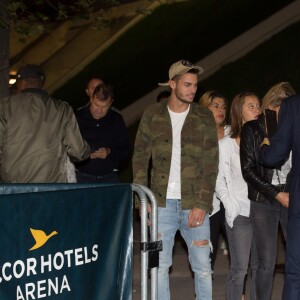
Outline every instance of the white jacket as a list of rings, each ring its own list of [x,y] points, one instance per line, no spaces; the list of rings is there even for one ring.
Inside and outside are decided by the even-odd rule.
[[[217,196],[222,202],[224,204],[226,221],[230,227],[233,227],[233,223],[235,218],[239,215],[241,210],[240,206],[238,202],[235,198],[232,193],[234,183],[232,179],[231,168],[231,159],[234,152],[234,148],[233,146],[232,139],[228,136],[220,140],[219,141],[219,170],[216,183],[216,190]]]
[[[210,215],[210,217],[212,216],[220,210],[220,198],[219,200],[216,194],[217,193],[214,193],[213,198],[213,204],[212,202],[213,209]],[[224,130],[224,137],[228,136],[230,134],[231,130],[231,126],[229,125],[225,125]]]

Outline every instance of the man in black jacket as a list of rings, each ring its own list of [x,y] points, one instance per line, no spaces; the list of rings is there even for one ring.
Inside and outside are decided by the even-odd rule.
[[[88,159],[80,163],[76,164],[76,168],[77,182],[119,183],[117,173],[120,162],[128,157],[130,152],[129,138],[127,129],[121,115],[110,108],[113,102],[113,91],[111,87],[104,84],[100,84],[95,89],[89,105],[81,108],[75,113],[82,136],[89,143],[91,150],[91,155]]]

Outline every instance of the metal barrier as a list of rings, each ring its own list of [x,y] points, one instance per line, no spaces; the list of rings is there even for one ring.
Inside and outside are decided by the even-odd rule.
[[[157,240],[157,205],[155,197],[152,191],[148,188],[142,185],[132,184],[132,190],[138,194],[140,202],[141,226],[141,300],[146,300],[148,296],[148,268],[152,269],[151,270],[151,279],[150,283],[151,289],[151,300],[157,300],[157,288],[158,282],[157,278],[158,270],[158,263],[159,253],[162,249],[162,242]],[[150,201],[151,209],[151,224],[150,243],[148,240],[148,200]]]

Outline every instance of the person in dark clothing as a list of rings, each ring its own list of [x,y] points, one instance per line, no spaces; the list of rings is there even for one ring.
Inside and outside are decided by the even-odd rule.
[[[288,82],[281,82],[271,87],[262,100],[262,113],[257,120],[250,121],[244,124],[241,132],[240,153],[242,172],[244,178],[248,185],[248,197],[251,201],[250,206],[250,217],[253,230],[253,236],[256,247],[257,263],[257,268],[255,276],[255,288],[256,292],[255,297],[256,300],[267,300],[271,299],[273,279],[277,254],[277,248],[278,226],[280,222],[284,237],[286,237],[287,209],[289,198],[289,193],[287,188],[288,176],[291,166],[290,160],[287,161],[281,170],[276,170],[260,165],[258,157],[261,143],[265,137],[271,136],[272,132],[276,131],[274,121],[270,122],[270,112],[274,112],[275,118],[273,116],[275,123],[281,105],[287,97],[296,93]]]
[[[285,265],[285,279],[282,300],[300,300],[300,242],[299,236],[300,224],[300,203],[299,199],[300,191],[300,169],[299,165],[300,141],[299,137],[300,129],[300,95],[298,94],[284,100],[280,109],[278,127],[276,132],[270,140],[270,146],[265,141],[260,151],[260,162],[269,167],[278,168],[283,165],[289,157],[292,151],[292,165],[289,188],[290,194],[288,205],[289,221],[288,219],[287,234],[286,256]]]
[[[92,98],[89,105],[81,108],[75,112],[78,123],[82,136],[89,143],[91,150],[91,155],[88,159],[80,163],[76,164],[76,170],[77,182],[119,183],[119,179],[117,174],[118,170],[118,166],[120,162],[128,157],[130,152],[129,138],[127,128],[121,115],[110,108],[113,102],[113,91],[111,87],[105,84],[101,84],[96,87]]]

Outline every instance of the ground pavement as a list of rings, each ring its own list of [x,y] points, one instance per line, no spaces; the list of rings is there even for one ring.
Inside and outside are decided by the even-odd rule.
[[[174,250],[173,265],[170,275],[170,280],[171,300],[194,300],[194,286],[192,273],[189,267],[186,248],[179,234],[177,236]],[[216,259],[213,283],[213,300],[225,300],[225,285],[229,267],[229,255],[223,255],[223,249],[218,249],[217,257]],[[140,284],[140,253],[139,249],[140,233],[140,227],[139,218],[136,214],[134,217],[134,254],[132,300],[141,300],[140,291],[141,291]],[[284,276],[282,265],[284,262],[284,243],[282,239],[282,235],[279,232],[278,250],[277,265],[275,274],[273,287],[272,300],[281,300],[281,295],[283,286]],[[250,300],[249,291],[249,278],[246,291],[246,300]]]

